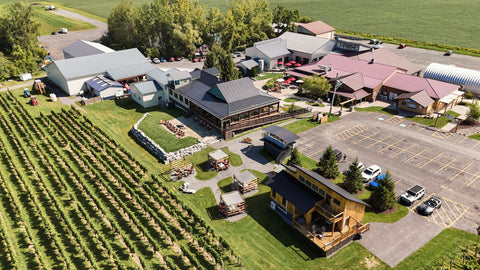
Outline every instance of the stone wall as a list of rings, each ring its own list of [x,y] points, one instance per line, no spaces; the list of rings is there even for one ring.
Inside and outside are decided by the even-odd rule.
[[[157,144],[151,139],[142,131],[138,129],[138,125],[150,114],[147,111],[142,117],[131,129],[131,133],[137,142],[149,152],[163,163],[167,163],[187,156],[206,148],[206,144],[200,141],[199,143],[179,150],[174,152],[166,152]]]

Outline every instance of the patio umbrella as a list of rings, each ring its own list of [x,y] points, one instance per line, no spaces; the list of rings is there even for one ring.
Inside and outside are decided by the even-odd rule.
[[[278,61],[277,63],[278,65],[282,65],[282,61]]]
[[[302,65],[299,63],[294,64],[295,67],[300,67]]]
[[[293,82],[297,81],[296,80],[295,78],[292,78],[288,81]]]
[[[300,80],[296,80],[297,83],[303,83],[303,80],[299,79]]]
[[[293,64],[297,63],[293,60],[292,59],[289,63]]]
[[[289,63],[285,63],[285,66],[291,66],[293,64]]]
[[[280,78],[275,81],[279,82],[283,82],[286,81],[282,78]]]

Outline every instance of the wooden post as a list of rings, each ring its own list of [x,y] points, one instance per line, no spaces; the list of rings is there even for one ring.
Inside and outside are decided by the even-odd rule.
[[[457,118],[455,118],[457,122],[455,129],[454,133],[455,132],[456,133],[458,129],[461,119]]]
[[[435,122],[435,126],[434,124],[435,128],[437,125],[438,119],[440,115],[440,113],[436,113],[437,115],[436,121]]]

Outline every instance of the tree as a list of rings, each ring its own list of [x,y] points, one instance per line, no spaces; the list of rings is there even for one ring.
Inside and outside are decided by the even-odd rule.
[[[396,203],[395,191],[394,193],[395,184],[392,179],[390,174],[387,170],[386,175],[384,179],[378,181],[378,186],[372,193],[370,197],[370,203],[373,208],[380,212],[382,212],[388,209],[392,209]]]
[[[359,166],[358,160],[357,157],[346,172],[345,174],[344,189],[353,194],[357,193],[363,189],[363,180]]]
[[[204,69],[214,67],[219,67],[219,63],[217,53],[213,50],[211,50],[211,51],[207,53],[205,62],[204,63]]]
[[[302,85],[302,90],[308,92],[306,93],[310,98],[317,99],[326,95],[331,88],[333,86],[329,83],[328,79],[323,76],[322,76],[315,75],[310,77],[306,77],[303,79],[304,83]]]
[[[300,154],[297,148],[293,148],[291,152],[291,155],[289,160],[287,161],[287,165],[290,166],[296,165],[298,166],[302,166],[301,163]]]
[[[337,167],[335,155],[332,147],[328,146],[317,164],[317,168],[316,171],[321,175],[326,178],[331,179],[335,179],[339,174],[338,165]]]
[[[273,9],[273,17],[272,22],[275,24],[277,37],[287,31],[296,32],[296,28],[297,28],[294,22],[298,21],[300,17],[300,13],[298,9],[293,10],[289,10],[283,6],[279,5]]]
[[[469,120],[469,121],[478,120],[480,119],[480,108],[478,104],[476,102],[472,104],[471,103],[470,108],[466,115]]]
[[[122,49],[140,47],[141,35],[138,35],[138,29],[144,29],[138,25],[141,18],[147,14],[140,15],[140,10],[133,5],[133,0],[122,0],[118,5],[113,8],[108,19],[108,32],[101,38],[101,42],[114,49]]]
[[[230,54],[224,51],[222,51],[218,56],[219,60],[220,74],[220,79],[224,81],[229,81],[237,79],[240,77],[239,71],[236,69],[235,64]]]
[[[0,53],[0,81],[4,81],[7,79],[11,77],[12,65],[10,61]]]

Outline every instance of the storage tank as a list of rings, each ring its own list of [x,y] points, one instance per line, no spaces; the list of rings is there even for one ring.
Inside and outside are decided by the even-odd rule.
[[[423,77],[437,80],[462,86],[462,90],[471,92],[476,93],[480,93],[480,71],[458,67],[451,65],[447,65],[436,63],[431,63],[426,69],[424,73]]]

